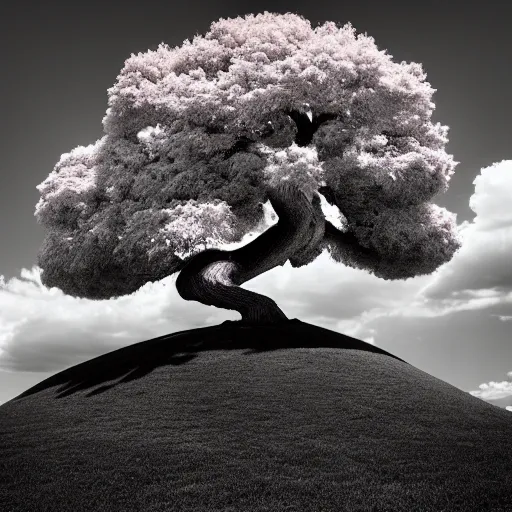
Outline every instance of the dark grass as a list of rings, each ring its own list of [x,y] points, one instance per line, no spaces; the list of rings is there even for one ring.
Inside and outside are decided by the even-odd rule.
[[[8,512],[153,511],[337,511],[512,511],[512,414],[484,402],[364,342],[292,319],[278,327],[244,327],[236,322],[178,333],[123,348],[73,367],[46,380],[0,407],[0,510]]]

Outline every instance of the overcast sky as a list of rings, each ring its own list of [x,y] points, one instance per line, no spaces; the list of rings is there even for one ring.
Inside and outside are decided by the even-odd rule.
[[[436,203],[455,213],[465,241],[460,253],[432,275],[401,281],[386,281],[330,261],[326,254],[307,267],[294,270],[287,264],[247,282],[244,287],[272,297],[288,316],[353,336],[382,347],[422,370],[498,406],[512,408],[512,154],[510,132],[512,105],[510,94],[512,51],[509,34],[510,14],[504,1],[470,2],[461,10],[446,1],[410,2],[408,8],[400,1],[249,1],[211,2],[192,0],[185,2],[152,1],[131,4],[105,1],[67,4],[47,2],[12,2],[1,8],[2,75],[0,97],[2,103],[0,191],[0,403],[9,400],[54,373],[117,348],[169,333],[240,318],[236,313],[181,300],[173,285],[175,276],[147,285],[129,297],[100,302],[71,298],[41,285],[35,258],[45,232],[32,215],[40,194],[35,187],[47,177],[63,152],[93,143],[103,135],[101,121],[107,107],[107,93],[130,54],[154,49],[163,41],[173,47],[199,33],[205,33],[214,20],[266,11],[303,14],[314,26],[323,21],[351,22],[357,31],[373,36],[380,49],[387,49],[395,60],[421,62],[436,93],[434,120],[450,126],[448,150],[459,163],[447,193],[434,199]]]

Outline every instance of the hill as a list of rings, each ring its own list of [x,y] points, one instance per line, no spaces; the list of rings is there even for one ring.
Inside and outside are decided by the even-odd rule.
[[[0,510],[8,512],[189,511],[273,512],[288,511],[334,512],[377,511],[496,511],[512,511],[512,415],[433,377],[371,344],[294,319],[275,326],[245,326],[240,322],[225,322],[218,326],[183,331],[122,348],[67,369],[47,379],[0,407]]]

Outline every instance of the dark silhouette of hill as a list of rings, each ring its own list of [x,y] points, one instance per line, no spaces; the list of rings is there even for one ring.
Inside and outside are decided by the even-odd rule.
[[[245,327],[243,321],[227,321],[220,325],[177,332],[128,346],[108,353],[67,369],[46,379],[15,398],[19,399],[57,385],[62,385],[56,396],[60,398],[123,377],[114,383],[95,388],[90,394],[101,393],[113,387],[145,376],[158,367],[170,365],[175,366],[185,364],[196,358],[199,352],[211,350],[236,350],[247,349],[246,355],[260,352],[289,348],[325,347],[354,349],[370,351],[396,357],[377,347],[359,340],[333,331],[292,319],[279,326],[268,326],[264,325]],[[242,329],[242,336],[238,335]]]
[[[294,319],[272,326],[247,326],[240,322],[225,322],[218,326],[183,331],[122,348],[67,369],[47,379],[0,407],[0,510],[9,512],[152,511],[409,511],[512,511],[512,415],[429,375],[371,344]]]

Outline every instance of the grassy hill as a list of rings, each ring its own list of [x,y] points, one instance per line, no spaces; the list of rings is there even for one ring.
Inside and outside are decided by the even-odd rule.
[[[425,373],[394,356],[365,342],[293,319],[278,326],[244,327],[239,321],[176,333],[122,348],[60,372],[0,406],[0,510],[6,512],[209,511],[252,512],[309,511],[313,512],[374,511],[412,512],[441,511],[512,511],[512,415]]]

